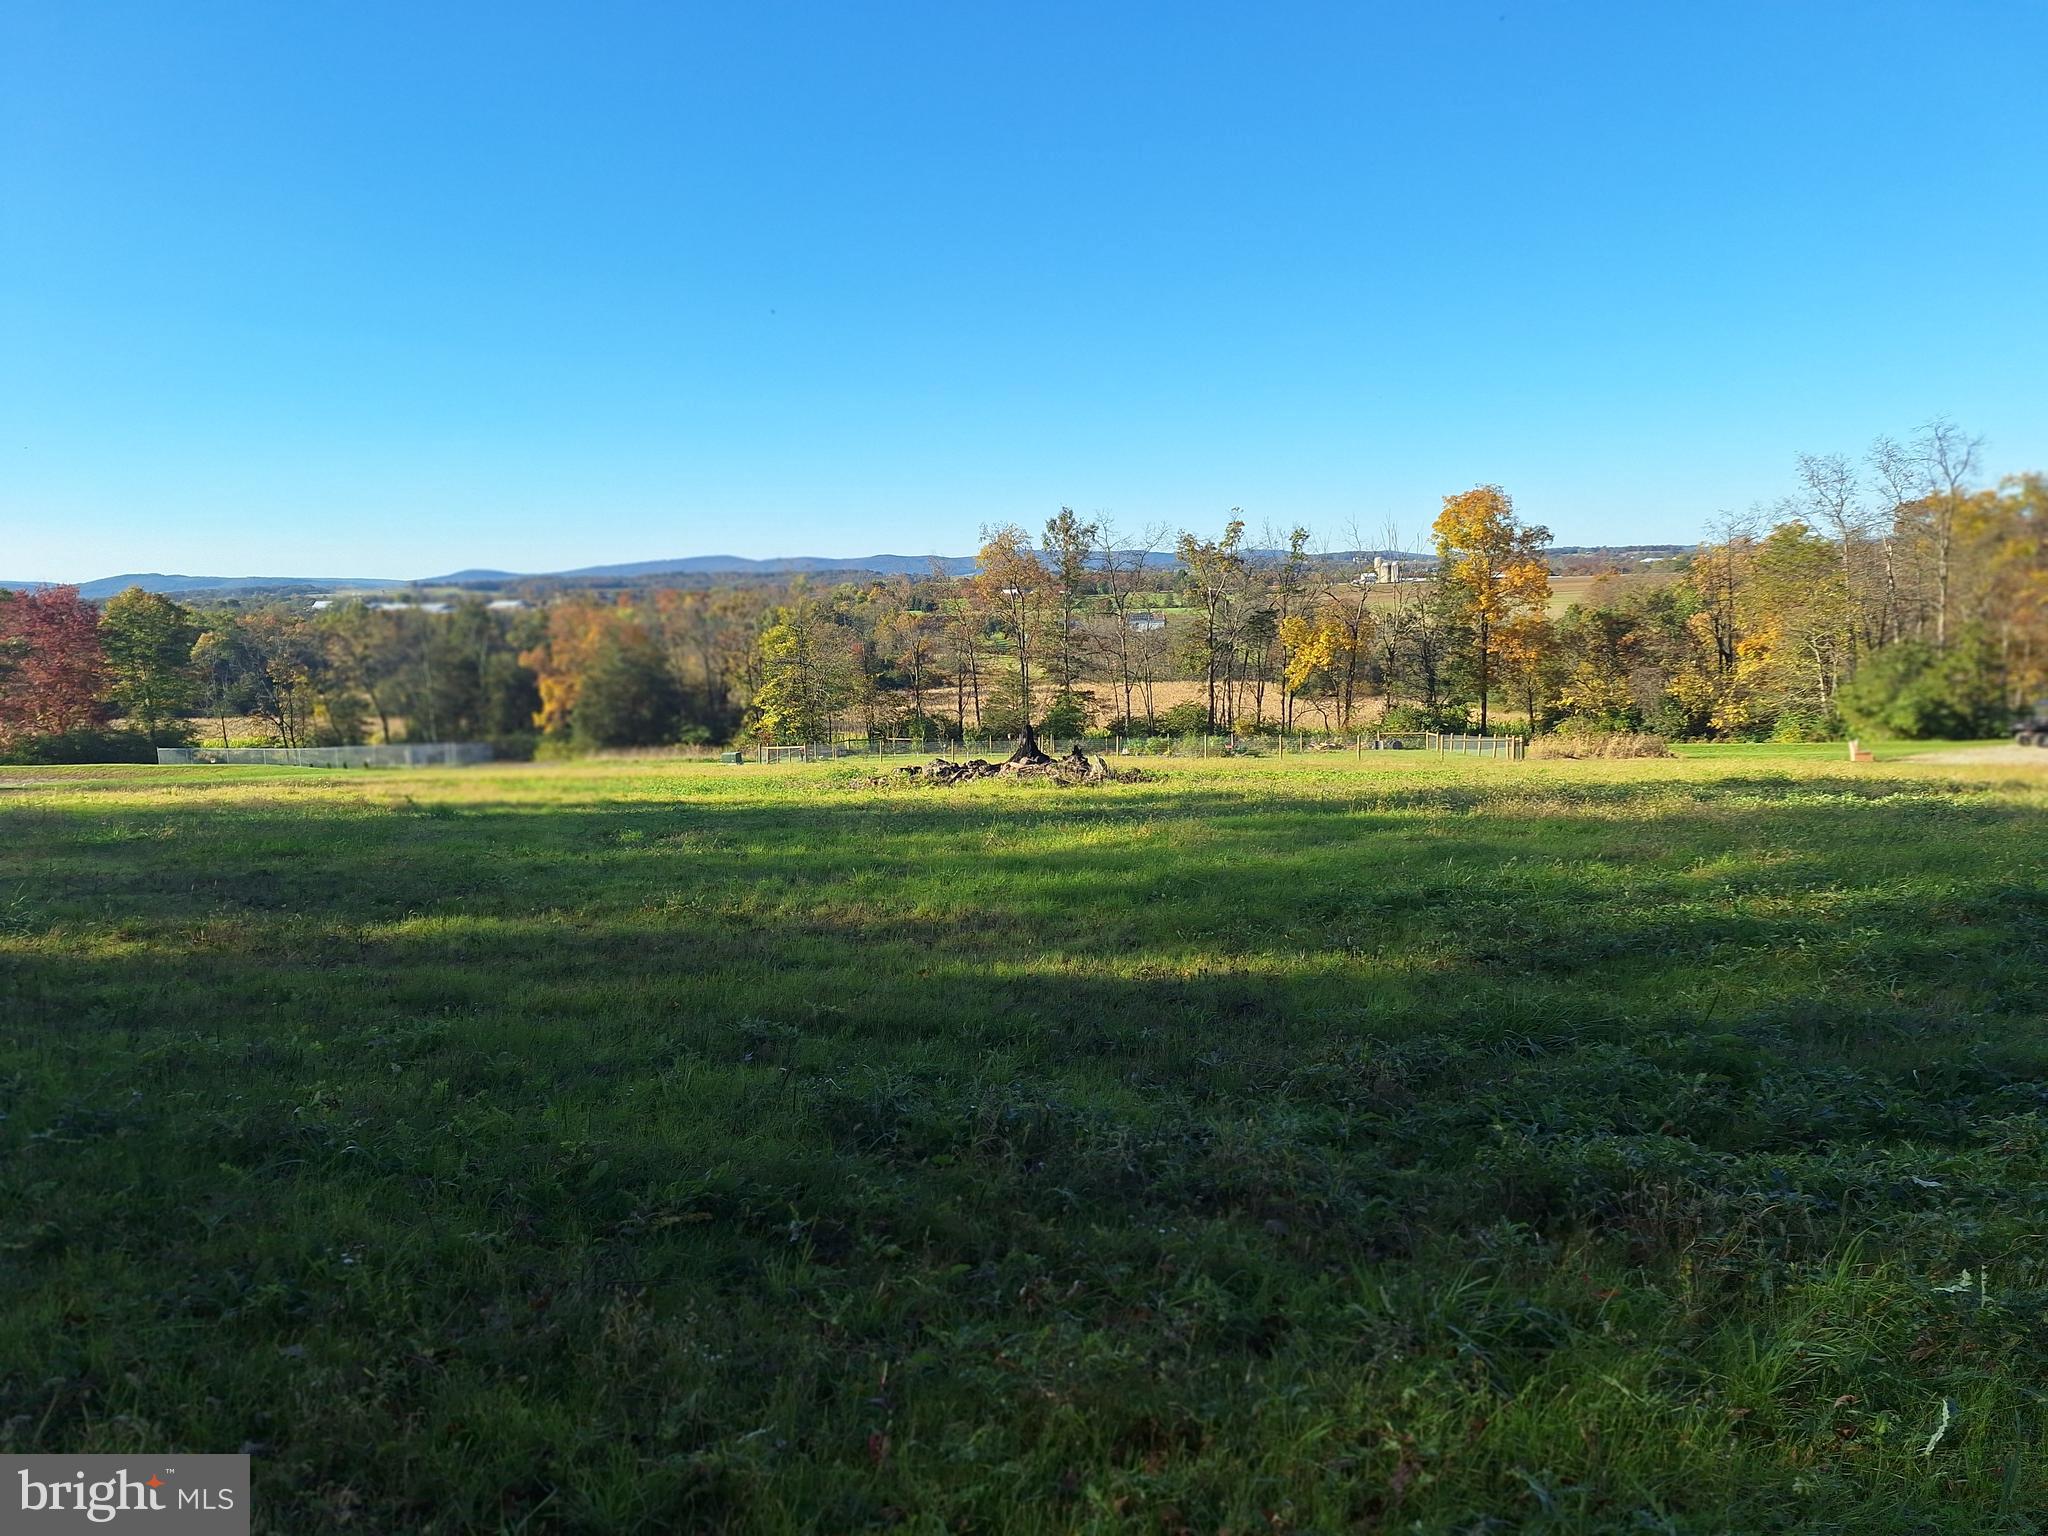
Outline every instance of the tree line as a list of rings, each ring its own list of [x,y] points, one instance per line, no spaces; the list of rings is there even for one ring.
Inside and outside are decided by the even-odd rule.
[[[1016,734],[1027,720],[1055,736],[1425,729],[1642,730],[1685,739],[1823,739],[1842,733],[1965,737],[2003,731],[2016,707],[2048,688],[2048,479],[2035,473],[1982,484],[1979,440],[1940,420],[1904,441],[1881,437],[1863,455],[1804,455],[1781,503],[1721,519],[1696,550],[1651,573],[1620,574],[1555,612],[1546,529],[1522,519],[1504,488],[1482,485],[1443,499],[1424,576],[1388,582],[1384,563],[1323,552],[1305,527],[1253,541],[1236,511],[1213,531],[1123,530],[1063,507],[1035,536],[1014,524],[985,528],[973,574],[567,593],[512,611],[469,598],[444,610],[347,600],[311,613],[293,604],[193,606],[133,588],[96,607],[68,588],[0,594],[0,754],[52,760],[147,755],[155,745],[205,740],[303,745],[406,740],[491,740],[507,754],[733,741],[799,743],[867,734],[941,741]]]

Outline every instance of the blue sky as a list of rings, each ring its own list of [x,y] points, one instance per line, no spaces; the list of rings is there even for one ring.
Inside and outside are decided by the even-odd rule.
[[[418,576],[469,564],[533,570],[667,555],[967,551],[983,522],[1038,522],[1061,506],[1213,529],[1238,505],[1255,524],[1421,531],[1447,491],[1499,480],[1565,543],[1691,539],[1714,512],[1782,495],[1797,451],[1851,450],[1945,412],[1986,435],[1992,471],[2048,467],[2048,121],[2039,99],[2048,5],[2013,4],[829,5],[0,4],[0,578],[82,579],[122,570]]]

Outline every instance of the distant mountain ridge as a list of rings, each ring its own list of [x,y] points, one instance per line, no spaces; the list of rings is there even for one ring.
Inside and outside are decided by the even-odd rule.
[[[160,573],[129,573],[77,583],[81,597],[99,602],[133,586],[164,595],[283,591],[386,591],[435,586],[483,586],[526,581],[566,582],[652,578],[664,575],[789,575],[809,573],[868,572],[883,575],[928,576],[935,566],[951,576],[973,572],[975,556],[910,556],[885,554],[866,557],[785,557],[758,559],[723,554],[598,565],[554,572],[516,572],[491,568],[473,568],[422,578],[191,575]],[[68,584],[41,580],[0,580],[0,589],[31,591]]]
[[[558,580],[648,577],[666,575],[775,575],[854,571],[890,575],[927,575],[936,566],[951,576],[971,572],[976,566],[975,557],[880,555],[861,557],[775,557],[760,559],[723,555],[711,555],[591,566],[556,572],[519,574],[499,572],[482,573],[483,578],[507,580]],[[424,580],[423,585],[478,579],[467,572]]]
[[[160,573],[131,573],[77,583],[81,597],[99,602],[131,587],[165,595],[259,591],[336,590],[386,590],[407,585],[404,581],[364,578],[345,578],[192,576]],[[36,590],[69,584],[45,581],[0,581],[0,589]]]
[[[970,574],[978,567],[975,556],[914,556],[883,554],[860,557],[744,557],[718,554],[596,565],[552,572],[521,573],[491,568],[471,568],[419,579],[282,576],[203,576],[157,573],[130,573],[78,583],[81,596],[100,602],[131,586],[169,595],[291,594],[396,591],[426,587],[492,588],[517,583],[639,582],[662,577],[775,576],[854,573],[918,577],[937,571],[950,576]],[[1655,558],[1682,553],[1692,546],[1669,544],[1551,547],[1551,558]],[[1362,562],[1381,557],[1427,566],[1435,561],[1430,554],[1392,550],[1351,550],[1318,554],[1319,562]],[[1155,552],[1147,561],[1153,571],[1176,571],[1180,564],[1169,552]],[[0,589],[33,590],[61,584],[44,581],[0,581]],[[1255,560],[1278,560],[1286,551],[1258,549],[1245,552]]]

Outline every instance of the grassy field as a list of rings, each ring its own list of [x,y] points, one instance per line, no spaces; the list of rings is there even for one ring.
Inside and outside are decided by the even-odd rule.
[[[0,1450],[252,1450],[259,1530],[379,1532],[962,1531],[2035,1531],[2048,1498],[2042,1437],[2048,1376],[2048,886],[2042,838],[2048,781],[2019,769],[1844,762],[1834,747],[1697,751],[1678,761],[1510,764],[1421,758],[1167,763],[1155,782],[1086,790],[995,783],[948,791],[862,787],[849,769],[606,764],[373,774],[224,769],[0,770]]]

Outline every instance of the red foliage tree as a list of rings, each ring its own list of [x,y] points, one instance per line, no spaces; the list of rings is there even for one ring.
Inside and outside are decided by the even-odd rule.
[[[90,725],[102,718],[102,699],[108,679],[96,608],[81,599],[76,587],[58,587],[11,595],[0,606],[0,739],[61,733]]]

